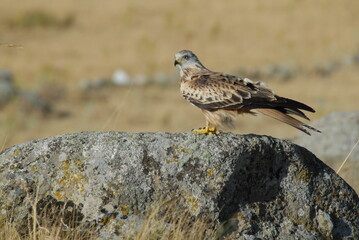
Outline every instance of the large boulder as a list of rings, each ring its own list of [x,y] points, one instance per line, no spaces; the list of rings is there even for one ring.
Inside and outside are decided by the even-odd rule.
[[[335,170],[338,170],[356,143],[359,139],[359,112],[334,112],[313,123],[314,127],[322,131],[322,134],[313,134],[313,136],[309,138],[306,136],[300,136],[294,139],[294,142],[308,149],[312,152],[319,158]],[[344,166],[340,171],[341,176],[359,193],[359,180],[358,176],[359,168],[359,145],[357,145],[347,160]]]
[[[341,163],[346,157],[359,138],[359,112],[335,112],[313,123],[313,126],[323,132],[320,134],[315,134],[309,138],[306,136],[299,136],[293,141],[307,148],[314,153],[321,159],[329,162],[333,161]],[[353,152],[350,157],[351,161],[359,162],[359,146]]]
[[[265,136],[249,135],[239,135],[228,133],[204,136],[191,133],[131,133],[109,132],[83,132],[81,133],[67,134],[29,142],[6,149],[0,156],[0,204],[2,217],[11,216],[15,223],[26,222],[29,215],[29,199],[36,199],[39,206],[38,213],[46,206],[70,203],[69,211],[73,211],[77,222],[88,223],[99,232],[99,239],[114,239],[117,235],[126,236],[129,225],[136,221],[140,224],[139,215],[161,195],[168,199],[173,198],[182,199],[178,206],[189,210],[192,216],[208,215],[216,226],[229,226],[224,233],[234,239],[359,239],[359,199],[354,190],[330,168],[323,163],[307,150],[290,142]]]

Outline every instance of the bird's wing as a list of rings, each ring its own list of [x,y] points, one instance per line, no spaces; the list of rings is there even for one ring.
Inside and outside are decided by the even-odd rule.
[[[203,109],[210,111],[221,109],[229,110],[248,109],[256,108],[256,104],[264,104],[268,102],[275,102],[277,99],[274,93],[261,82],[253,82],[246,78],[241,78],[234,76],[221,73],[211,72],[204,72],[192,76],[190,81],[182,81],[181,91],[184,98],[196,106]]]

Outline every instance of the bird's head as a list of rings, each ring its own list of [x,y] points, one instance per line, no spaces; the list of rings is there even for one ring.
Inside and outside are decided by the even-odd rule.
[[[199,60],[198,58],[192,51],[188,50],[183,50],[175,54],[175,59],[174,66],[176,66],[181,72],[182,74],[182,71],[187,69],[206,70],[206,69]]]

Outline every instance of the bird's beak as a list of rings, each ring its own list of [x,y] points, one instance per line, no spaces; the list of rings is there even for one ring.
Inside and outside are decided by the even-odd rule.
[[[175,58],[174,65],[175,66],[178,64],[180,64],[180,59],[179,58]]]

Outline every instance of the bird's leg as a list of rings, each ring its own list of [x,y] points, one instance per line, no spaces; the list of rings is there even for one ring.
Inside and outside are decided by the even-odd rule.
[[[220,134],[220,133],[217,129],[215,125],[213,128],[209,128],[208,131],[209,129],[209,134]]]
[[[200,134],[208,134],[209,132],[209,127],[207,124],[205,128],[192,129],[194,130],[191,130]]]
[[[221,133],[216,129],[216,126],[215,126],[212,128],[210,128],[210,125],[207,121],[206,126],[207,127],[198,129],[193,129],[193,131],[198,133],[201,134],[217,134]]]

